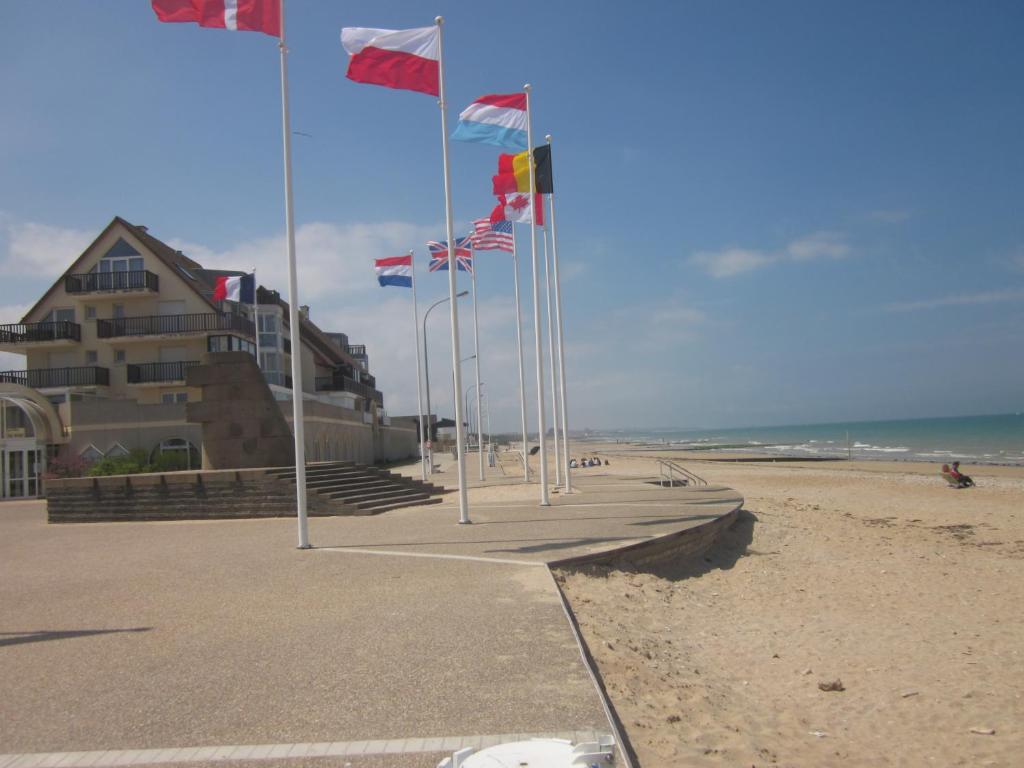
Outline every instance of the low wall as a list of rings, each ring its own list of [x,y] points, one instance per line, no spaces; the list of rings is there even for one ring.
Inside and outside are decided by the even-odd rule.
[[[569,558],[549,563],[551,569],[598,564],[616,567],[647,565],[665,560],[696,557],[708,550],[722,532],[734,524],[742,507],[743,500],[741,499],[733,510],[711,521],[648,541],[641,542],[614,550]]]
[[[57,479],[47,481],[47,514],[50,523],[281,517],[296,516],[296,492],[293,484],[268,475],[266,468],[256,469],[170,472],[85,478]],[[307,513],[312,516],[340,514],[329,500],[316,498],[311,493]]]

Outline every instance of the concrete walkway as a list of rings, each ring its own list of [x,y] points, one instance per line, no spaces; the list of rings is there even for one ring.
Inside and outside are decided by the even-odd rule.
[[[485,746],[525,735],[560,735],[574,740],[612,731],[600,697],[579,650],[547,564],[658,539],[728,514],[743,503],[730,489],[664,489],[638,478],[596,474],[579,479],[579,491],[542,508],[534,501],[472,504],[473,525],[459,526],[454,494],[441,505],[403,509],[372,517],[319,518],[309,521],[313,551],[295,550],[296,526],[292,519],[228,521],[46,525],[43,502],[0,503],[0,768],[209,763],[225,759],[293,765],[334,760],[350,766],[430,766],[461,745]]]

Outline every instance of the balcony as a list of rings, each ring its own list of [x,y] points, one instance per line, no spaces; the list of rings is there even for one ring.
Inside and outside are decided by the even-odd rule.
[[[109,386],[109,369],[98,367],[66,367],[62,368],[34,369],[18,371],[8,371],[0,372],[0,383],[12,383],[37,389],[64,387]]]
[[[126,364],[127,384],[133,384],[180,382],[185,381],[187,369],[200,365],[200,361],[180,361],[176,362],[162,362],[142,364]]]
[[[104,272],[73,274],[65,276],[65,291],[70,294],[80,294],[102,292],[144,292],[148,293],[159,292],[159,279],[157,275],[147,270],[136,270],[134,271]]]
[[[97,334],[98,338],[137,337],[163,335],[199,334],[213,332],[233,331],[253,337],[255,328],[253,322],[236,314],[199,313],[201,314],[165,315],[100,319],[96,321]]]
[[[53,347],[80,341],[81,335],[81,329],[79,324],[68,321],[56,321],[54,322],[24,323],[0,325],[0,350],[6,347],[11,348],[21,345],[43,343],[50,343]]]
[[[315,391],[345,391],[362,397],[366,399],[376,401],[381,407],[383,403],[383,395],[378,391],[371,387],[344,376],[317,377],[315,381]]]

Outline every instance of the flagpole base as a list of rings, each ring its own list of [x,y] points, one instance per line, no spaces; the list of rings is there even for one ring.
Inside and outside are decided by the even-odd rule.
[[[300,550],[308,550],[313,548],[311,544],[306,544],[304,545],[298,545],[296,548]]]
[[[460,525],[471,525],[473,521],[466,519],[468,520],[459,520],[458,523]]]

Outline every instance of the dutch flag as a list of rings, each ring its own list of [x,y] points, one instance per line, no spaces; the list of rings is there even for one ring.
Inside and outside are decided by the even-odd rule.
[[[381,287],[390,285],[404,287],[412,287],[412,254],[404,256],[375,259],[375,271]]]

